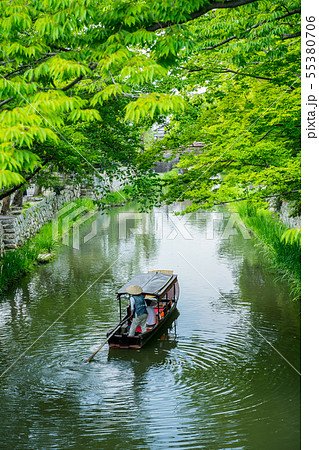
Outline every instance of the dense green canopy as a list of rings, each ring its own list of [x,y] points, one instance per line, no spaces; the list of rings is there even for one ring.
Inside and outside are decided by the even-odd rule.
[[[196,140],[205,142],[205,150],[198,155],[188,155],[180,164],[189,170],[171,186],[167,199],[192,198],[200,205],[209,206],[215,203],[211,188],[217,181],[211,179],[221,172],[225,188],[219,190],[217,201],[229,199],[230,187],[235,186],[233,198],[263,189],[265,195],[298,190],[299,150],[299,49],[300,1],[241,0],[219,1],[196,0],[191,2],[179,0],[154,1],[92,0],[51,0],[27,2],[20,0],[0,1],[0,54],[0,188],[17,185],[45,164],[72,171],[79,166],[79,174],[93,173],[98,168],[129,166],[131,176],[135,169],[140,183],[137,188],[143,191],[142,172],[149,169],[162,149],[156,148],[141,160],[135,132],[142,132],[135,127],[132,135],[132,122],[140,122],[141,128],[171,113],[177,113],[171,121],[171,132],[165,141],[174,151]],[[189,94],[204,85],[207,90],[202,97]],[[269,188],[272,179],[275,190]],[[253,187],[247,192],[247,182]],[[200,173],[200,184],[196,181]],[[238,195],[238,184],[242,190]]]
[[[187,25],[188,31],[197,37],[191,56],[174,68],[170,76],[171,86],[176,86],[186,102],[184,112],[172,116],[165,138],[153,146],[146,158],[156,157],[170,149],[173,157],[178,153],[181,158],[178,167],[183,170],[181,174],[168,180],[165,201],[192,200],[192,206],[187,209],[208,208],[220,203],[245,199],[262,201],[269,198],[295,200],[295,212],[299,213],[300,201],[300,2],[296,1],[278,2],[261,2],[230,11],[221,10],[212,12]],[[191,149],[194,142],[201,142],[201,148]]]

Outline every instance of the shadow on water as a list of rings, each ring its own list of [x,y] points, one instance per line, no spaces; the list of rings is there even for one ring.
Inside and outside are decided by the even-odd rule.
[[[178,342],[177,338],[176,321],[180,314],[177,308],[175,309],[171,316],[161,329],[159,329],[152,339],[145,344],[142,349],[138,350],[116,349],[109,349],[108,357],[108,361],[113,363],[118,362],[128,361],[134,365],[138,362],[138,370],[142,373],[148,369],[149,367],[163,363],[169,352],[176,347]]]

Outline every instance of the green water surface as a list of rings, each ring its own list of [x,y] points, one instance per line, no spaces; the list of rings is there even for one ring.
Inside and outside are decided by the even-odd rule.
[[[80,249],[72,248],[72,235],[69,246],[62,246],[56,260],[18,281],[0,300],[0,448],[17,449],[269,449],[292,450],[300,447],[300,306],[290,299],[288,285],[280,282],[251,240],[230,225],[227,213],[199,213],[184,217],[172,216],[172,210],[180,206],[158,208],[133,220],[134,207],[128,205],[96,218],[96,234],[84,244],[83,239],[92,231],[92,225],[82,225]],[[116,292],[133,274],[153,269],[171,269],[178,274],[181,291],[177,316],[154,340],[140,351],[110,350],[105,346],[90,364],[82,364],[105,338],[105,332],[119,320]]]

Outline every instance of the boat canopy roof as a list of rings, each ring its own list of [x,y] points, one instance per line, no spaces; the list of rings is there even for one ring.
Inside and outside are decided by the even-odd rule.
[[[177,280],[177,275],[173,274],[157,272],[153,272],[149,273],[141,273],[136,275],[119,290],[116,294],[121,295],[127,294],[126,287],[130,285],[135,285],[140,286],[143,290],[143,294],[154,295],[152,296],[161,297]]]

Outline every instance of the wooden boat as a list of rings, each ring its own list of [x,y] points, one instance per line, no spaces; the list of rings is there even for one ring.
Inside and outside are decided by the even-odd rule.
[[[137,274],[116,293],[119,301],[120,319],[116,327],[108,332],[107,337],[109,336],[108,343],[110,348],[133,349],[139,349],[156,334],[159,329],[166,323],[176,309],[179,293],[179,287],[177,277],[172,271],[160,270]],[[131,324],[131,313],[128,306],[125,315],[122,319],[122,310],[123,302],[124,298],[129,305],[129,296],[125,288],[132,285],[139,286],[143,289],[143,294],[146,300],[150,300],[156,314],[156,324],[152,326],[148,326],[146,332],[142,333],[140,327],[136,328],[135,336],[128,336],[129,328]]]
[[[176,324],[175,322],[179,316],[179,312],[176,307],[154,338],[150,339],[142,349],[142,351],[133,351],[129,349],[121,349],[120,351],[112,350],[108,351],[108,362],[121,362],[126,361],[135,362],[139,364],[133,364],[132,368],[135,372],[142,373],[155,364],[163,363],[170,353],[170,351],[177,347],[178,341],[177,337]]]

